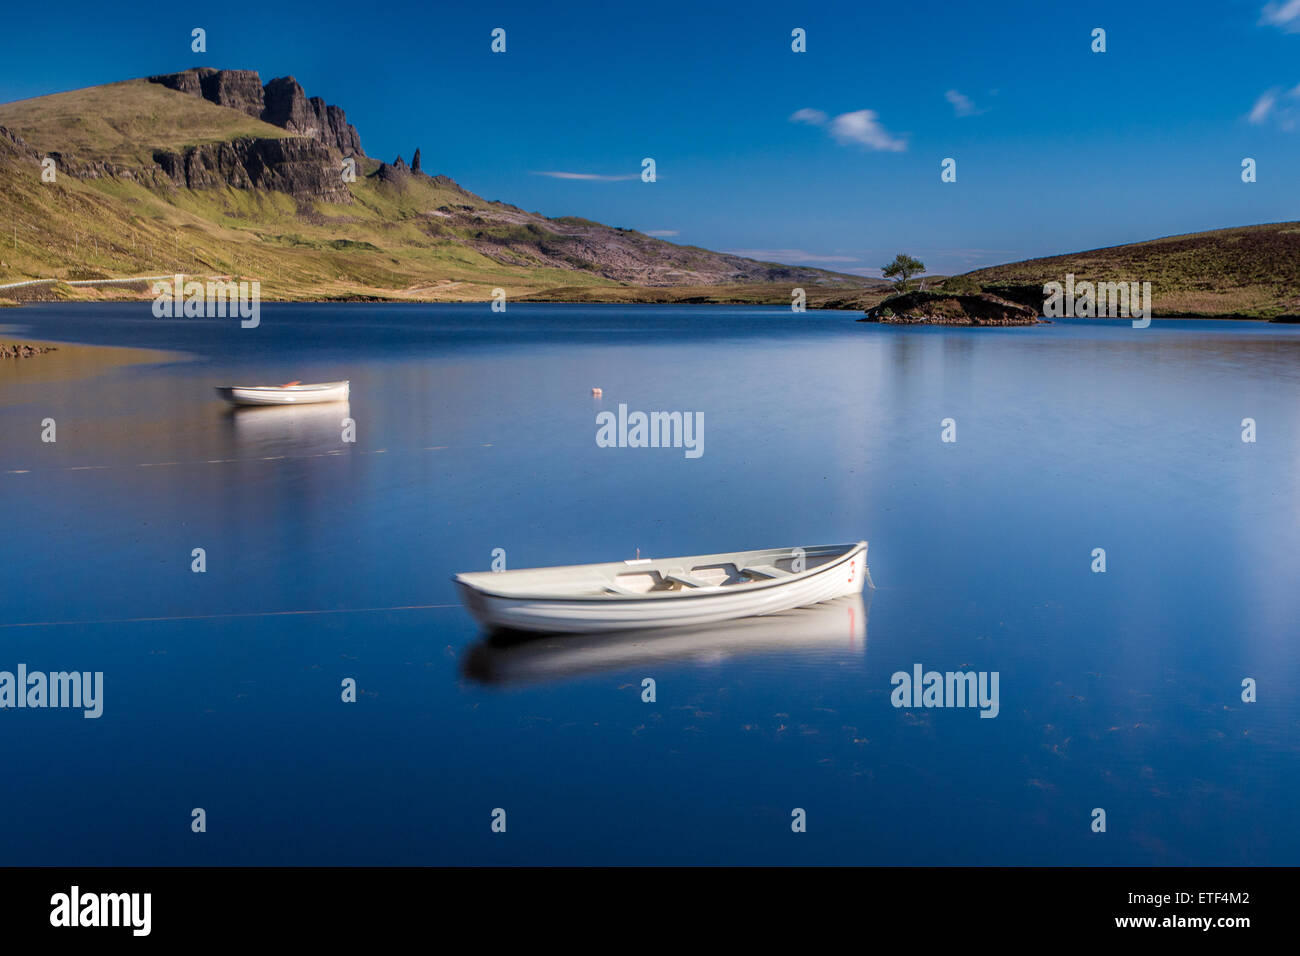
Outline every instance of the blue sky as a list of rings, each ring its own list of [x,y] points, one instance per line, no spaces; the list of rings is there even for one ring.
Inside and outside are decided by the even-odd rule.
[[[835,3],[652,3],[490,4],[226,3],[213,8],[143,3],[111,7],[74,0],[58,6],[12,4],[0,42],[0,102],[199,65],[295,75],[307,90],[345,108],[368,154],[389,160],[421,147],[426,171],[445,173],[476,193],[550,215],[574,215],[663,235],[670,241],[871,275],[897,251],[919,255],[932,272],[955,272],[999,262],[1234,225],[1300,219],[1300,0],[1191,2]],[[190,53],[190,29],[207,29],[208,53]],[[655,158],[658,182],[640,182],[642,158]],[[1258,182],[1241,182],[1242,158],[1257,160]],[[489,51],[494,27],[506,29],[506,54]],[[791,30],[807,30],[807,53],[791,52]],[[940,163],[957,160],[957,183],[940,182]],[[1090,51],[1096,27],[1106,29],[1107,52]]]

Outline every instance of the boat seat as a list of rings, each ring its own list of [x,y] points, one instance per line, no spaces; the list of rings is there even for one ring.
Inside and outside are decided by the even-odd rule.
[[[613,594],[632,596],[642,596],[649,592],[638,591],[626,588],[616,584],[611,584],[604,587],[605,592]]]
[[[741,571],[742,574],[757,576],[772,579],[780,578],[791,576],[792,572],[786,571],[773,565],[755,565],[744,567]]]
[[[695,577],[688,572],[682,571],[665,574],[664,577],[666,580],[678,583],[686,587],[693,588],[705,588],[717,586],[711,583]]]

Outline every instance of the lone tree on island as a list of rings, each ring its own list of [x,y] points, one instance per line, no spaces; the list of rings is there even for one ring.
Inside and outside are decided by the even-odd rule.
[[[906,291],[908,280],[911,276],[924,272],[925,268],[924,264],[919,260],[906,254],[898,254],[891,263],[882,269],[882,274],[886,279],[896,279],[895,288],[899,291]]]

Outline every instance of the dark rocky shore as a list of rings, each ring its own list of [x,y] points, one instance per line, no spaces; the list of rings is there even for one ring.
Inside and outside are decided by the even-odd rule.
[[[8,344],[0,343],[0,358],[21,358],[34,356],[56,350],[56,347],[36,346],[21,344]]]
[[[857,321],[893,324],[925,324],[967,326],[1008,326],[1037,325],[1041,320],[1036,309],[987,293],[956,294],[952,293],[913,291],[890,297],[867,311],[865,317]]]

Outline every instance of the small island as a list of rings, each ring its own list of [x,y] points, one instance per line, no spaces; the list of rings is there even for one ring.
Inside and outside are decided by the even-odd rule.
[[[865,316],[857,321],[893,324],[922,324],[964,326],[1005,326],[1034,325],[1040,322],[1038,309],[1003,298],[975,287],[945,288],[941,291],[908,290],[908,281],[911,276],[923,273],[926,266],[919,260],[906,254],[898,254],[892,262],[882,268],[883,278],[896,280],[895,293],[867,310]]]
[[[913,291],[899,294],[886,299],[875,307],[868,310],[860,322],[875,322],[893,324],[924,324],[966,326],[1011,326],[1036,325],[1042,321],[1035,310],[989,293],[961,293]]]

